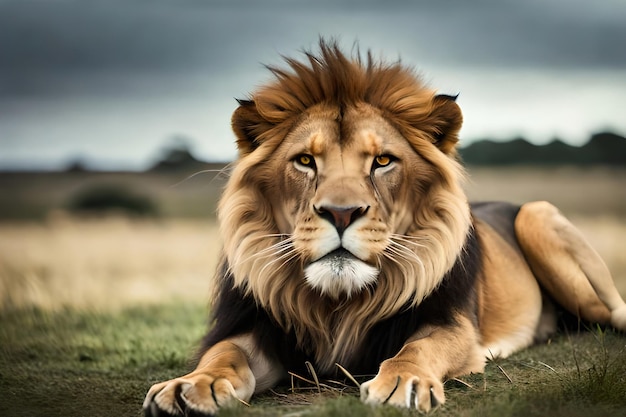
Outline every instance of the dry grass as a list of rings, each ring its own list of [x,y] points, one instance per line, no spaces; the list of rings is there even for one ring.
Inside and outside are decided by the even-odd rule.
[[[148,303],[167,303],[178,300],[205,304],[208,299],[210,280],[213,274],[220,247],[215,222],[175,220],[140,221],[117,217],[94,220],[54,217],[43,223],[22,223],[0,224],[0,298],[4,307],[21,307],[34,306],[55,310],[65,307],[96,309],[114,309]]]
[[[164,220],[140,221],[117,217],[110,217],[98,220],[79,219],[55,216],[42,223],[0,223],[0,298],[4,307],[21,307],[36,306],[51,310],[58,310],[67,306],[100,310],[134,306],[149,303],[166,303],[178,300],[205,304],[208,299],[210,281],[213,275],[220,248],[217,227],[213,220]],[[576,216],[573,220],[583,231],[613,272],[619,291],[626,296],[626,259],[621,243],[626,235],[626,220],[610,216],[588,217]]]
[[[494,169],[479,167],[469,167],[469,182],[465,188],[471,200],[492,200],[509,201],[521,204],[527,201],[540,200],[547,200],[559,207],[567,215],[601,216],[608,215],[624,218],[626,214],[626,169],[622,168],[596,166],[598,167],[580,168],[563,166],[538,168],[534,167],[519,167]]]

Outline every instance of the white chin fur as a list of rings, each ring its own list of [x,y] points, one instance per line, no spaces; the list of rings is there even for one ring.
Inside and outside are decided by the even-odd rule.
[[[305,279],[310,286],[318,290],[323,294],[335,298],[339,298],[343,293],[349,297],[352,293],[358,292],[368,285],[374,282],[379,272],[377,269],[357,259],[351,258],[323,258],[305,267]]]

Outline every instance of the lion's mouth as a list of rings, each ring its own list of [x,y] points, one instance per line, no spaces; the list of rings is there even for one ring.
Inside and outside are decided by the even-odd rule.
[[[372,284],[375,280],[379,273],[378,269],[368,264],[343,247],[340,247],[330,252],[318,259],[310,263],[305,269],[305,276],[307,281],[311,286],[332,297],[337,298],[342,294],[350,295],[359,292],[365,287]]]
[[[323,256],[315,261],[313,262],[324,261],[328,261],[333,264],[337,264],[338,267],[342,267],[344,263],[353,260],[360,260],[349,251],[343,247],[339,247]]]

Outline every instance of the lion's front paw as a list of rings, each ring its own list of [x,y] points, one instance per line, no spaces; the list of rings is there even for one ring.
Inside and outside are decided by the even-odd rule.
[[[405,362],[384,362],[377,376],[361,385],[361,400],[369,404],[389,404],[401,407],[412,408],[427,412],[445,402],[443,384],[438,378],[426,372],[413,364]]]
[[[143,404],[144,416],[151,417],[188,415],[209,416],[215,415],[219,408],[230,406],[242,399],[239,395],[230,381],[225,378],[215,378],[205,374],[201,374],[174,379],[156,384],[150,388]]]

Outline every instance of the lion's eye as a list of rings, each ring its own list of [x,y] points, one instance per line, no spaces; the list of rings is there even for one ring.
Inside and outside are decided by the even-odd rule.
[[[315,166],[315,162],[313,156],[306,154],[302,154],[297,156],[294,160],[294,162],[300,166],[310,168],[314,168]]]
[[[375,157],[374,161],[374,165],[373,167],[374,169],[388,166],[393,162],[395,158],[393,156],[389,155],[380,155]]]

